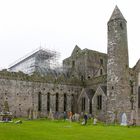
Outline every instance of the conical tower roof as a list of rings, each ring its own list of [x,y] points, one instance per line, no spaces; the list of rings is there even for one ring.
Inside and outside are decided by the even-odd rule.
[[[118,7],[119,6],[116,6],[108,22],[109,22],[116,19],[122,19],[126,21],[124,17]]]

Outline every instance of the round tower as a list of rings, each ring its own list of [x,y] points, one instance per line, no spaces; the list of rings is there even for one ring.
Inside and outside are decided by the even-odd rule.
[[[128,114],[130,113],[128,113],[130,109],[129,92],[130,92],[129,87],[129,70],[128,53],[127,34],[127,22],[120,11],[118,7],[116,6],[113,12],[109,21],[108,22],[108,53],[107,72],[107,92],[108,100],[107,111],[114,116],[114,114],[119,121],[120,114],[124,112]]]

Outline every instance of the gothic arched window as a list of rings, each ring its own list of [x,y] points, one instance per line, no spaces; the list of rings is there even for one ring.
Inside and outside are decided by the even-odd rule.
[[[97,98],[97,109],[100,110],[102,109],[102,95],[98,95]]]
[[[104,70],[100,69],[100,75],[103,75],[103,71]]]
[[[59,105],[59,96],[57,92],[56,94],[56,111],[58,111]]]
[[[85,97],[82,97],[82,112],[86,111],[85,110]]]
[[[41,92],[39,92],[38,97],[38,111],[41,111],[42,105],[41,107],[42,101],[41,96]]]
[[[66,111],[67,107],[67,97],[65,92],[64,97],[64,111]]]
[[[50,111],[50,93],[47,93],[47,111]]]

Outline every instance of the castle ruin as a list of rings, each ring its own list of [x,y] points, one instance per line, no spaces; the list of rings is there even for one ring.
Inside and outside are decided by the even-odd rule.
[[[111,122],[115,121],[120,122],[122,113],[126,113],[128,119],[136,119],[138,125],[140,122],[140,59],[133,68],[129,68],[129,60],[127,38],[127,22],[120,11],[118,7],[116,6],[107,24],[108,28],[108,43],[107,54],[87,49],[81,49],[76,45],[70,57],[63,60],[63,70],[56,72],[55,71],[51,72],[50,71],[45,75],[41,75],[38,73],[27,74],[22,72],[11,72],[4,70],[0,71],[0,111],[2,111],[4,106],[4,102],[7,101],[9,106],[9,110],[12,112],[15,117],[30,117],[31,118],[46,117],[49,115],[50,111],[57,115],[57,117],[61,117],[64,111],[68,112],[70,111],[81,114],[85,112],[89,114],[96,115],[99,120]],[[41,57],[47,57],[43,53],[41,50]],[[46,70],[44,65],[43,70],[48,71],[48,69]],[[15,66],[19,66],[18,64]]]

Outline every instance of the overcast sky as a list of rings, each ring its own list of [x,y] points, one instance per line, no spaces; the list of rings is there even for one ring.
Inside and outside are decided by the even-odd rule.
[[[86,48],[106,53],[107,51],[107,23],[116,5],[118,6],[127,21],[128,36],[129,56],[130,67],[134,66],[140,57],[140,0],[0,0],[0,68],[7,68],[10,64],[29,53],[36,49],[41,45],[43,48],[55,50],[61,52],[61,59],[63,59],[70,56],[72,51],[76,44],[82,49]]]

